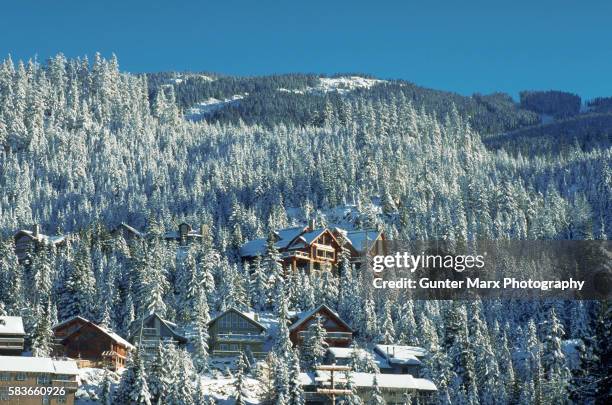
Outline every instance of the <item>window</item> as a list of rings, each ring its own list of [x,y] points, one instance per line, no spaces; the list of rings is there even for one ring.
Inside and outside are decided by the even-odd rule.
[[[42,405],[50,405],[50,398],[47,396],[43,396],[42,399]]]
[[[230,351],[238,351],[239,347],[237,344],[230,344]]]
[[[66,398],[65,396],[61,396],[57,397],[57,403],[59,404],[63,404],[67,403]]]
[[[228,349],[228,345],[226,344],[220,344],[220,350],[223,351],[227,351]]]
[[[50,383],[50,379],[48,375],[45,374],[37,376],[37,384],[42,385],[48,384]]]
[[[0,388],[0,401],[7,401],[10,399],[8,393],[8,388]]]
[[[10,375],[7,373],[0,373],[0,381],[10,381]]]
[[[18,381],[25,381],[26,379],[26,374],[24,373],[18,373],[17,375],[16,373],[15,380]]]

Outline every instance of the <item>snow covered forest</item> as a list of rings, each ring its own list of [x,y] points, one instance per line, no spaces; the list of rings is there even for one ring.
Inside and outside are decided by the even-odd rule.
[[[23,316],[32,354],[48,356],[52,325],[78,314],[127,336],[130,322],[154,310],[191,333],[194,350],[187,352],[171,347],[161,349],[157,360],[147,366],[135,355],[121,378],[107,374],[100,386],[99,403],[214,404],[215,398],[199,380],[215,379],[207,349],[207,324],[212,314],[230,307],[272,315],[279,328],[268,363],[272,377],[242,361],[234,368],[230,398],[243,405],[248,391],[257,391],[256,400],[295,405],[304,403],[297,376],[320,360],[322,348],[313,344],[305,354],[292,347],[285,324],[289,313],[328,304],[356,331],[356,346],[367,348],[376,343],[415,345],[427,348],[426,375],[439,389],[430,399],[406,398],[406,403],[465,404],[526,404],[607,403],[612,395],[610,368],[612,317],[608,301],[413,301],[391,290],[373,290],[368,274],[342,260],[340,276],[296,274],[280,278],[278,253],[269,247],[255,269],[241,262],[238,249],[245,241],[267,237],[271,230],[304,224],[313,217],[321,226],[342,222],[355,229],[378,228],[390,239],[465,241],[477,239],[607,239],[612,231],[611,112],[583,114],[563,107],[551,127],[542,122],[540,110],[556,114],[551,106],[531,110],[502,95],[464,97],[399,82],[375,82],[342,92],[319,87],[319,77],[300,75],[248,79],[194,75],[181,80],[170,74],[138,75],[120,72],[117,58],[69,59],[59,54],[45,63],[4,61],[0,66],[0,313]],[[12,235],[39,223],[46,234],[70,236],[66,247],[36,251],[29,266],[18,264]],[[161,237],[182,222],[205,225],[205,240],[184,251]],[[245,96],[196,120],[185,119],[186,108],[208,98],[223,100],[238,94]],[[151,235],[144,243],[130,243],[112,232],[123,222]],[[344,404],[360,404],[358,396],[341,397]],[[517,132],[532,148],[511,139]],[[372,364],[357,364],[356,368],[371,369]],[[380,405],[382,398],[373,395],[373,403]]]

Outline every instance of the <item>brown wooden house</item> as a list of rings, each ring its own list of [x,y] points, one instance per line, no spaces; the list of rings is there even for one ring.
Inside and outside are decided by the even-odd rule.
[[[302,269],[308,272],[330,270],[336,265],[342,248],[335,236],[329,228],[316,228],[313,220],[309,226],[288,228],[274,231],[272,235],[275,240],[275,246],[281,255],[282,261],[284,266],[293,270]],[[263,238],[250,241],[244,244],[239,251],[244,261],[251,261],[258,257],[263,257],[266,251],[267,239]]]
[[[40,225],[34,225],[33,230],[20,230],[15,233],[14,237],[15,249],[15,253],[20,264],[30,264],[30,253],[38,250],[44,247],[58,247],[66,243],[66,236],[58,235],[46,235],[40,232]]]
[[[127,357],[130,351],[134,349],[134,346],[115,333],[84,318],[77,316],[64,321],[53,328],[55,339],[55,354],[69,357],[78,360],[80,366],[85,367],[109,367],[110,369],[117,370],[125,367]]]
[[[313,310],[304,312],[299,314],[292,319],[293,322],[289,329],[290,333],[290,339],[294,345],[301,345],[309,333],[309,327],[316,321],[317,317],[321,318],[322,325],[327,333],[326,340],[329,346],[334,347],[348,347],[352,342],[353,332],[352,328],[333,311],[327,305],[323,304]]]

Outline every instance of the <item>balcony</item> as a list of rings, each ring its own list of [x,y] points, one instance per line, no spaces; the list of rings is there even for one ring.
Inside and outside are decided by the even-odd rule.
[[[228,342],[240,342],[259,343],[263,343],[265,340],[265,335],[257,334],[237,334],[228,333],[224,334],[219,334],[215,336],[215,341],[224,343]]]
[[[287,251],[282,253],[281,255],[283,259],[296,257],[294,258],[301,259],[310,260],[310,255],[306,252],[294,250],[295,251]]]
[[[69,380],[55,380],[55,379],[51,381],[53,387],[64,387],[68,390],[72,390],[76,391],[78,389],[78,385],[77,381]]]
[[[348,341],[352,340],[352,333],[350,332],[327,332],[326,335],[326,339],[329,340],[333,340]],[[298,333],[298,338],[302,340],[308,338],[310,334],[308,331],[301,331],[299,332]]]

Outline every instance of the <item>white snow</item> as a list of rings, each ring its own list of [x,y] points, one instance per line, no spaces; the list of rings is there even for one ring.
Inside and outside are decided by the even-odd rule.
[[[330,78],[320,78],[317,86],[313,87],[309,87],[302,89],[293,89],[279,88],[278,92],[285,92],[297,94],[316,93],[323,93],[336,92],[340,94],[345,94],[354,90],[363,88],[368,89],[375,85],[386,82],[385,80],[365,78],[358,76],[342,76],[344,77]]]
[[[394,390],[412,390],[437,391],[437,388],[433,382],[427,379],[420,378],[416,378],[409,374],[379,374],[355,372],[350,372],[355,388],[371,388],[373,385],[374,376],[376,376],[378,384],[381,389]],[[329,384],[330,374],[326,371],[317,371],[316,376],[310,373],[300,373],[300,382],[304,385],[314,385],[315,381],[322,385]]]
[[[15,316],[0,316],[0,335],[25,335],[22,318]]]
[[[205,115],[220,109],[228,105],[237,103],[241,100],[248,96],[248,93],[233,95],[232,97],[221,100],[216,98],[211,97],[198,103],[194,106],[188,109],[185,114],[185,117],[190,120],[195,120],[200,119]]]
[[[392,364],[404,364],[408,365],[413,364],[417,365],[422,363],[419,359],[427,354],[426,350],[420,347],[412,346],[392,345],[375,344],[375,352],[387,359],[388,362]]]
[[[0,371],[43,373],[58,374],[77,375],[78,373],[76,362],[72,361],[54,360],[50,358],[38,357],[6,356],[0,356]]]

